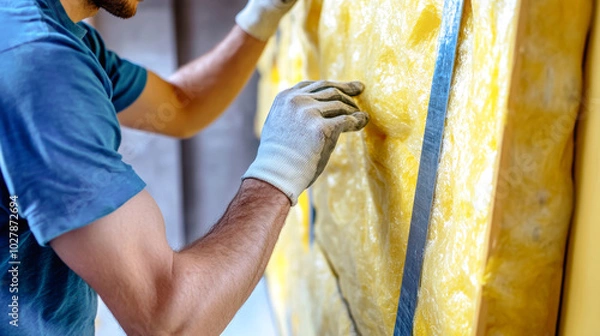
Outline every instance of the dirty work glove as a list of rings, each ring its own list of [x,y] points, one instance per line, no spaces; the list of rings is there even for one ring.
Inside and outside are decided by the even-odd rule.
[[[297,0],[250,0],[246,6],[236,17],[236,23],[245,31],[259,40],[266,41],[275,33],[281,19],[292,7]]]
[[[320,81],[318,82],[303,82],[290,89],[282,92],[276,97],[264,126],[256,159],[251,165],[242,179],[252,178],[264,181],[274,186],[287,195],[293,206],[297,203],[298,196],[315,181],[324,169],[335,146],[341,132],[358,131],[368,123],[368,115],[360,111],[351,97],[359,95],[365,87],[359,82],[339,83]]]

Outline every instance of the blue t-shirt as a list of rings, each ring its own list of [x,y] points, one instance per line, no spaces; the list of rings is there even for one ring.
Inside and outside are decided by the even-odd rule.
[[[126,108],[138,98],[146,84],[147,74],[143,68],[120,58],[106,48],[97,32],[85,23],[74,24],[68,17],[59,0],[0,0],[0,274],[0,335],[93,335],[98,295],[78,276],[64,264],[49,246],[51,240],[71,230],[82,227],[112,212],[142,190],[146,186],[117,151],[121,140],[120,129],[116,113]],[[14,195],[18,197],[15,204],[9,197]]]

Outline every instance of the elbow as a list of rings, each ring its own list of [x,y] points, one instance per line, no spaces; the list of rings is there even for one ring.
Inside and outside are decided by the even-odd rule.
[[[151,285],[147,287],[146,295],[137,295],[138,300],[133,299],[127,303],[127,307],[118,307],[127,311],[124,321],[119,320],[127,335],[149,335],[153,336],[174,335],[220,335],[234,315],[224,314],[218,309],[223,304],[219,296],[211,295],[205,282],[193,275],[201,270],[190,270],[189,264],[180,262],[175,253],[169,268],[160,272],[160,276],[154,277]],[[123,316],[116,313],[115,316]]]
[[[146,306],[143,309],[141,303],[135,313],[137,315],[128,321],[121,322],[121,325],[127,335],[140,336],[145,336],[149,335],[154,336],[181,335],[189,334],[186,326],[173,309],[170,307],[168,302],[163,305],[156,304],[153,308]]]
[[[188,129],[187,126],[183,126],[175,135],[175,137],[181,140],[185,140],[193,138],[199,131],[195,129]]]
[[[171,83],[172,97],[170,101],[159,108],[159,113],[161,113],[164,120],[160,120],[164,123],[173,123],[168,127],[169,131],[167,135],[183,140],[191,138],[197,134],[199,130],[195,125],[193,106],[191,97],[192,96],[181,87]]]
[[[121,324],[127,335],[142,336],[161,336],[184,335],[219,335],[219,333],[207,332],[211,329],[206,325],[202,325],[208,322],[200,312],[203,310],[194,299],[196,296],[190,293],[189,286],[183,287],[182,277],[173,277],[158,283],[152,296],[143,302],[135,303],[136,309],[129,309],[136,316]]]
[[[153,281],[149,282],[145,290],[130,298],[124,306],[118,308],[114,313],[127,335],[143,336],[148,335],[154,336],[179,335],[185,335],[190,334],[190,313],[186,308],[189,303],[181,300],[176,280],[173,275],[172,265],[168,268],[153,277]]]
[[[197,121],[192,118],[193,112],[188,109],[190,108],[182,108],[178,113],[178,115],[176,127],[174,127],[174,134],[170,134],[176,138],[183,140],[189,139],[197,135],[201,128],[197,126]]]

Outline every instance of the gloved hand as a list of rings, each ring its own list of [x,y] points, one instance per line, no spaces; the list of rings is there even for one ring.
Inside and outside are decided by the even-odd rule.
[[[246,6],[236,17],[236,23],[246,32],[260,40],[267,41],[276,31],[282,17],[292,8],[296,1],[297,0],[250,0]]]
[[[274,186],[287,195],[293,206],[297,203],[298,196],[315,181],[324,169],[341,133],[361,130],[368,122],[368,115],[360,111],[351,97],[359,95],[365,87],[359,82],[339,83],[320,81],[318,82],[303,82],[288,90],[281,92],[275,99],[263,129],[257,156],[242,179],[252,178],[264,181]]]

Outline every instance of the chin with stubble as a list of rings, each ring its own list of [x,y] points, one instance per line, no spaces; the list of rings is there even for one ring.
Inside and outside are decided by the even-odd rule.
[[[111,14],[115,16],[120,18],[125,19],[133,17],[136,13],[139,0],[89,0],[90,4],[91,5],[97,8],[102,8]]]

